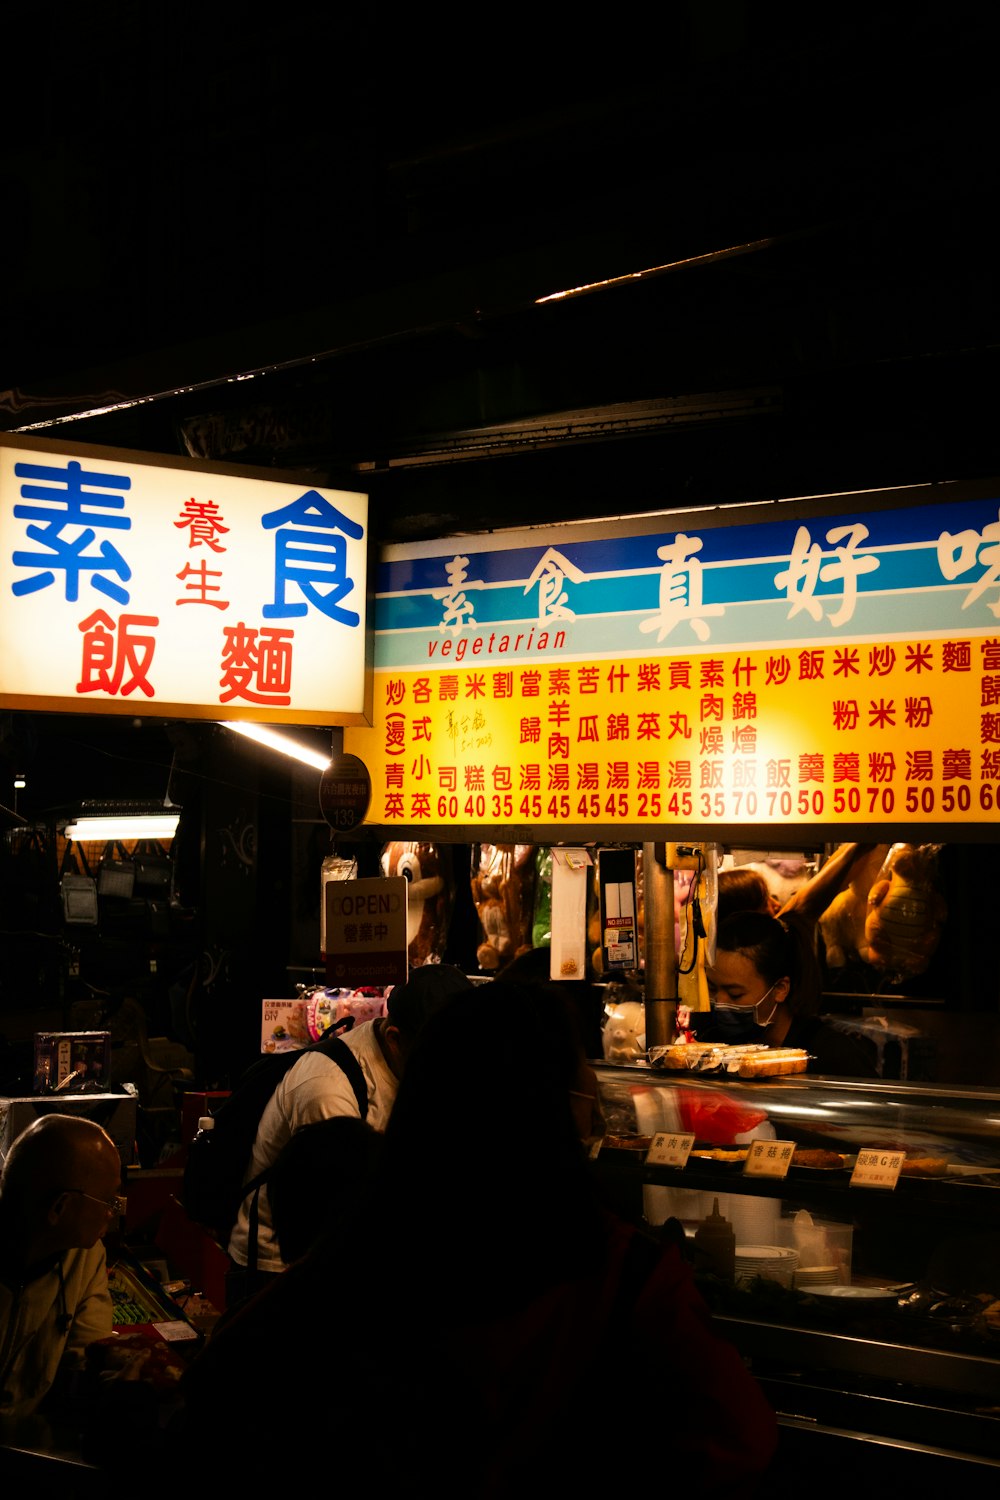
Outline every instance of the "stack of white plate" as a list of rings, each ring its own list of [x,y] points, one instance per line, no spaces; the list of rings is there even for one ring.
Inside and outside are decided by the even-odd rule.
[[[758,1278],[773,1280],[787,1287],[791,1288],[799,1259],[798,1252],[793,1248],[771,1245],[737,1245],[735,1256],[735,1279],[737,1284],[747,1284]]]
[[[839,1281],[841,1273],[839,1266],[831,1265],[829,1266],[800,1266],[795,1270],[794,1282],[795,1288],[802,1289],[824,1285],[833,1285]]]

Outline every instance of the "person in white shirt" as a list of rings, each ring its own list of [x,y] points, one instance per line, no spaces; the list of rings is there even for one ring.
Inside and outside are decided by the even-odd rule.
[[[405,984],[393,987],[387,1000],[387,1016],[355,1026],[342,1037],[359,1064],[367,1087],[367,1123],[380,1133],[385,1129],[409,1052],[425,1020],[451,995],[473,986],[460,969],[444,964],[429,964],[413,970]],[[352,1081],[334,1059],[311,1049],[287,1071],[263,1112],[244,1181],[250,1181],[270,1168],[293,1134],[302,1127],[335,1116],[361,1116]],[[275,1235],[265,1183],[256,1196],[257,1228],[256,1265],[248,1265],[253,1194],[243,1200],[229,1242],[230,1270],[227,1277],[227,1311],[286,1268]]]

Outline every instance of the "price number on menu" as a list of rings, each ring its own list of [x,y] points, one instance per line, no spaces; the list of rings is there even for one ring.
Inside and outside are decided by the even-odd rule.
[[[653,1136],[646,1158],[646,1164],[672,1167],[683,1169],[686,1164],[695,1139],[695,1134],[683,1134],[675,1132],[657,1132]]]
[[[795,1150],[795,1142],[781,1141],[754,1140],[750,1143],[743,1171],[745,1176],[782,1178],[786,1176]]]
[[[865,1149],[858,1152],[857,1159],[850,1181],[851,1187],[875,1187],[891,1189],[895,1187],[905,1158],[905,1151],[882,1151],[875,1149]]]

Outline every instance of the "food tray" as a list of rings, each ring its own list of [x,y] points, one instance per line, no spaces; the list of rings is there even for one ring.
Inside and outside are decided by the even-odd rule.
[[[751,1043],[728,1046],[705,1043],[679,1043],[649,1048],[648,1059],[651,1069],[660,1071],[706,1073],[735,1075],[741,1079],[770,1078],[806,1072],[811,1055],[802,1049],[790,1048],[770,1048]]]

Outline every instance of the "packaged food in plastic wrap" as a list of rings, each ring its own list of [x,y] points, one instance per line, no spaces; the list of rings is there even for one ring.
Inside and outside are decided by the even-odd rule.
[[[532,946],[532,931],[536,882],[536,852],[534,844],[482,844],[473,845],[471,880],[472,893],[481,927],[481,938],[477,948],[477,959],[480,969],[486,972],[496,971]]]
[[[922,975],[938,946],[948,914],[947,901],[942,893],[939,860],[942,845],[900,843],[874,846],[871,854],[856,867],[849,886],[836,897],[819,920],[828,966],[843,967],[856,958],[898,981]]]

